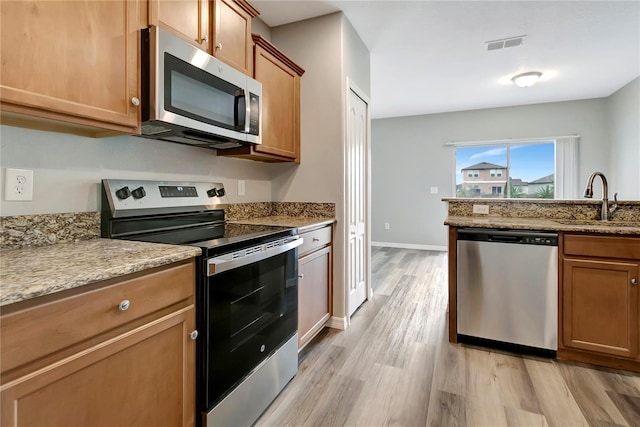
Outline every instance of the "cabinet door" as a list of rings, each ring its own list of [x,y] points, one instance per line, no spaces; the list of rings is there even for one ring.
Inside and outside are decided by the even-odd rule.
[[[638,286],[632,284],[632,279],[638,280],[639,267],[637,263],[612,260],[607,261],[593,260],[563,259],[563,344],[567,347],[632,358],[638,357],[638,313],[639,297]]]
[[[0,1],[2,63],[0,73],[0,96],[3,110],[132,133],[139,127],[138,109],[132,102],[132,98],[139,97],[138,39],[138,3],[126,0],[84,1],[55,1],[38,0],[34,1]]]
[[[255,46],[255,52],[254,77],[262,83],[262,123],[261,132],[262,144],[255,146],[255,151],[295,159],[299,156],[299,97],[300,77],[296,72],[260,46]]]
[[[214,12],[213,28],[214,32],[214,41],[212,45],[213,55],[219,59],[248,75],[251,75],[251,22],[252,16],[232,0],[214,0],[215,5]]]
[[[183,38],[187,41],[206,51],[209,49],[209,4],[207,0],[150,0],[149,5],[149,24],[163,28]]]
[[[193,305],[152,322],[11,382],[2,385],[1,400],[1,425],[7,427],[30,426],[90,426],[94,427],[131,426],[193,426],[195,416],[194,386],[195,342],[188,337],[195,324],[194,309]]]
[[[331,306],[331,271],[332,251],[330,246],[303,257],[299,259],[298,305],[298,322],[299,348],[303,347],[324,325],[330,316]]]

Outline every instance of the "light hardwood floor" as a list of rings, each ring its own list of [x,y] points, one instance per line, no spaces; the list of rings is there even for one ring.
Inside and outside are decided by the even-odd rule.
[[[524,357],[462,345],[450,345],[447,340],[447,266],[446,253],[386,248],[372,248],[372,263],[374,298],[363,305],[352,317],[351,326],[345,331],[326,329],[301,353],[298,374],[256,423],[260,426],[533,426],[565,427],[576,426],[640,426],[640,376],[627,372],[559,362],[533,357]]]

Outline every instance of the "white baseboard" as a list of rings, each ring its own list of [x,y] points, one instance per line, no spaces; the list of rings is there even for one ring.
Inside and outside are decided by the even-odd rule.
[[[416,244],[404,243],[380,242],[371,242],[371,246],[380,247],[402,248],[407,249],[427,250],[434,251],[442,251],[446,252],[448,250],[447,246],[427,245]]]
[[[342,317],[332,316],[327,323],[327,326],[334,329],[345,330],[347,327],[347,319],[346,317]]]

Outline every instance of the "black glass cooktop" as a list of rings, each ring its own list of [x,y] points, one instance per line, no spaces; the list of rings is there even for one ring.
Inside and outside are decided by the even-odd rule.
[[[136,240],[149,242],[197,246],[203,249],[203,255],[208,256],[212,254],[236,249],[241,246],[248,246],[287,235],[296,234],[296,229],[289,227],[243,224],[232,224],[226,223],[175,230],[153,232],[127,237],[128,240]]]

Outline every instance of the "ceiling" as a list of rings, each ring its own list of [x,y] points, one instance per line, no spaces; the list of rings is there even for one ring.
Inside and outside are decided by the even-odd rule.
[[[269,26],[273,27],[342,10],[371,52],[371,106],[373,118],[391,117],[604,97],[608,96],[640,75],[640,0],[626,1],[389,1],[251,0],[261,12],[260,18]],[[530,71],[543,72],[540,80],[534,87],[517,88],[510,80],[513,75]],[[526,34],[521,45],[488,52],[486,42]]]

